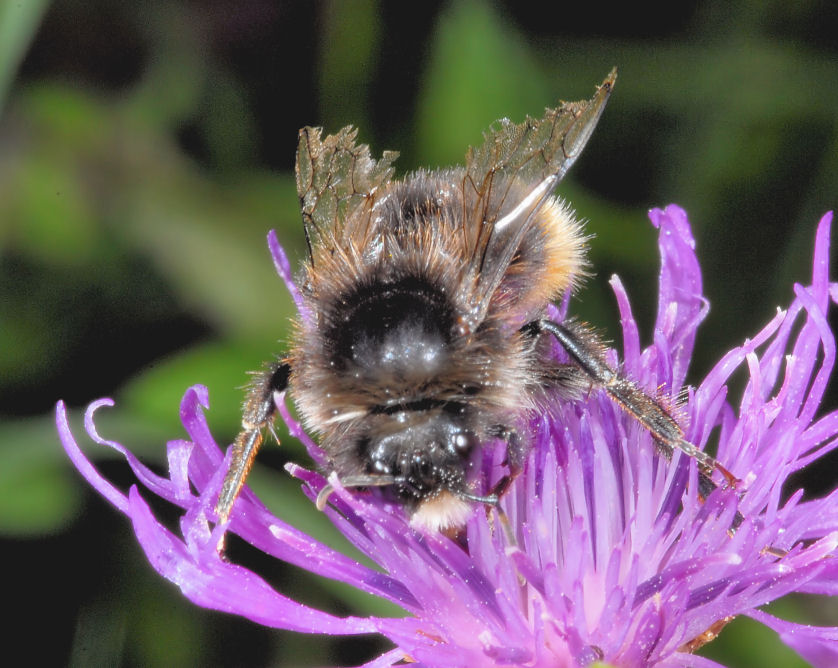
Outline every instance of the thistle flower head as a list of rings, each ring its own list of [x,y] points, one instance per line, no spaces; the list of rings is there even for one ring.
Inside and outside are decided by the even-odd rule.
[[[671,462],[657,455],[652,438],[601,392],[593,391],[581,401],[555,401],[530,421],[534,444],[522,473],[494,511],[476,505],[459,540],[412,528],[401,509],[373,496],[341,488],[339,479],[291,465],[288,470],[312,501],[327,483],[335,490],[325,511],[339,530],[379,567],[372,569],[321,544],[270,511],[247,488],[238,499],[228,526],[212,526],[213,509],[225,470],[225,456],[207,428],[208,391],[199,385],[186,391],[180,415],[189,438],[168,443],[169,476],[155,475],[124,447],[97,434],[93,414],[112,400],[98,400],[86,410],[85,427],[92,440],[122,452],[140,482],[125,494],[108,482],[82,454],[69,428],[63,403],[57,406],[58,430],[70,458],[90,484],[131,519],[139,542],[155,569],[198,605],[237,614],[271,627],[325,634],[380,633],[395,646],[369,665],[390,665],[404,659],[435,666],[483,665],[576,666],[602,661],[619,666],[716,665],[690,652],[736,615],[747,615],[776,630],[786,643],[815,665],[838,665],[838,628],[812,628],[777,619],[758,608],[793,591],[838,596],[838,489],[820,499],[804,500],[802,489],[786,497],[783,486],[791,475],[838,446],[838,411],[822,414],[819,407],[835,358],[835,340],[825,317],[830,301],[838,302],[838,285],[828,281],[829,213],[818,225],[811,286],[794,286],[794,300],[750,339],[724,355],[681,407],[688,439],[701,448],[716,442],[716,457],[742,481],[733,490],[721,486],[702,499],[695,462],[677,453]],[[649,215],[660,234],[661,265],[658,309],[652,345],[643,349],[626,293],[617,277],[612,279],[622,323],[623,351],[609,351],[610,361],[648,391],[677,395],[684,381],[698,326],[707,309],[689,224],[683,210],[672,206]],[[405,611],[404,618],[338,617],[286,598],[261,577],[222,558],[217,548],[226,529],[272,556],[395,603]],[[143,496],[156,495],[183,509],[178,536],[156,520]],[[288,413],[281,396],[277,405],[292,434],[304,442],[316,463],[324,456]],[[747,371],[747,386],[736,404],[728,394],[729,379],[739,367]],[[495,480],[503,469],[501,448],[486,455],[483,475]],[[270,244],[279,271],[296,296],[284,256],[272,236]]]

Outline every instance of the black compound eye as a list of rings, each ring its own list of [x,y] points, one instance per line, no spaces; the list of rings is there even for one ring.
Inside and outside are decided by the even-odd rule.
[[[454,434],[451,440],[451,445],[455,453],[462,456],[470,453],[478,443],[478,438],[471,432],[465,431]]]

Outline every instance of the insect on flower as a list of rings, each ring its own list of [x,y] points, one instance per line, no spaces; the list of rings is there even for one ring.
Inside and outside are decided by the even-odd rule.
[[[593,387],[601,388],[652,433],[661,452],[668,456],[679,448],[699,462],[699,491],[704,497],[716,487],[710,476],[718,470],[732,483],[736,479],[713,459],[690,443],[666,407],[606,363],[601,341],[582,323],[547,319],[546,305],[575,287],[585,270],[585,236],[571,209],[552,192],[586,145],[605,107],[617,75],[613,70],[588,101],[565,103],[519,125],[503,119],[486,134],[484,144],[467,152],[465,167],[413,173],[401,180],[393,180],[394,152],[372,160],[367,146],[355,144],[357,131],[349,126],[322,139],[320,129],[304,128],[300,133],[295,174],[309,252],[299,279],[304,307],[288,355],[256,376],[244,404],[242,430],[234,442],[232,461],[217,502],[217,519],[226,521],[275,412],[275,394],[290,389],[306,427],[318,434],[329,468],[346,488],[377,488],[406,507],[414,524],[440,530],[463,525],[474,503],[495,504],[520,471],[531,443],[524,424],[547,390],[572,400]],[[506,443],[508,474],[488,490],[468,476],[484,444],[498,438]],[[554,340],[567,352],[570,363],[558,363],[551,353]],[[323,508],[332,489],[327,485],[317,502]]]

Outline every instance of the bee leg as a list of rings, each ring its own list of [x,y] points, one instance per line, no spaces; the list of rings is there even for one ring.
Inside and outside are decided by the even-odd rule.
[[[718,488],[718,485],[710,478],[708,474],[703,471],[699,471],[698,485],[699,491],[699,495],[702,500],[706,499],[710,494]],[[732,537],[745,519],[741,513],[737,511],[728,530],[728,534]]]
[[[514,481],[523,469],[523,453],[520,440],[517,433],[513,428],[501,425],[497,425],[490,430],[492,436],[504,440],[506,444],[506,462],[509,472],[505,475],[495,484],[487,498],[493,499],[495,504],[508,490]]]
[[[560,324],[543,318],[528,324],[522,329],[529,334],[548,333],[555,337],[571,358],[574,364],[581,369],[593,385],[603,388],[613,400],[647,429],[655,439],[660,450],[669,457],[676,447],[697,461],[706,491],[708,482],[715,488],[710,476],[718,470],[725,478],[729,486],[734,486],[739,481],[717,461],[685,439],[683,431],[676,421],[660,403],[639,388],[631,381],[612,369],[605,360],[604,347],[594,333],[578,323],[569,322]]]
[[[573,322],[560,324],[547,320],[537,320],[522,328],[527,334],[536,335],[546,332],[554,336],[564,348],[573,361],[595,386],[603,387],[611,398],[640,423],[652,434],[658,448],[665,456],[670,457],[676,447],[697,460],[699,466],[698,483],[698,493],[701,499],[705,499],[719,486],[710,478],[715,471],[720,471],[729,487],[734,487],[739,480],[718,462],[685,439],[683,431],[664,406],[636,386],[633,382],[611,369],[605,360],[602,345],[593,332],[581,325]],[[737,510],[727,533],[732,537],[745,519]],[[763,552],[781,559],[788,553],[784,550],[769,545]]]
[[[719,487],[706,473],[700,471],[698,480],[699,494],[702,500],[706,499],[710,494]],[[737,510],[727,532],[731,539],[746,518]],[[769,545],[763,548],[760,552],[780,559],[784,557],[789,553],[786,550]]]
[[[250,386],[243,408],[242,419],[242,427],[233,444],[232,456],[229,468],[225,476],[215,509],[218,523],[223,523],[227,521],[233,505],[251,468],[257,452],[263,440],[263,430],[273,419],[275,411],[274,393],[285,391],[289,385],[290,365],[283,362],[274,362],[265,371],[258,374]]]

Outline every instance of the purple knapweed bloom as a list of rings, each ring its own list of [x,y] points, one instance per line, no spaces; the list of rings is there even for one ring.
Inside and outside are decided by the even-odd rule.
[[[838,489],[821,499],[803,500],[802,489],[786,497],[783,487],[788,477],[838,446],[838,410],[820,416],[818,408],[837,354],[826,317],[829,301],[838,302],[838,284],[828,283],[830,213],[818,225],[811,286],[795,286],[793,302],[741,346],[726,353],[698,387],[689,389],[680,411],[690,441],[703,448],[713,434],[719,460],[741,480],[733,490],[720,487],[701,500],[695,462],[677,453],[671,463],[658,455],[650,435],[598,390],[578,402],[558,401],[532,420],[534,446],[522,474],[499,504],[505,517],[477,505],[459,540],[411,529],[403,512],[373,495],[343,489],[335,475],[328,480],[335,490],[325,511],[338,529],[380,568],[371,569],[323,545],[269,512],[247,488],[236,502],[228,527],[211,525],[226,462],[204,419],[208,391],[198,385],[185,392],[180,413],[189,438],[168,443],[169,477],[155,475],[122,446],[97,434],[93,414],[112,400],[97,400],[86,410],[85,425],[92,440],[122,452],[147,493],[133,485],[126,495],[103,478],[79,449],[69,428],[63,403],[56,410],[62,444],[83,476],[133,522],[138,539],[155,569],[198,605],[237,614],[271,627],[323,634],[381,633],[395,648],[367,665],[386,666],[405,659],[430,666],[584,666],[599,661],[617,666],[708,666],[717,664],[690,652],[736,615],[746,615],[774,629],[788,645],[816,666],[838,665],[838,629],[799,625],[770,616],[759,607],[791,592],[838,596]],[[622,369],[648,391],[677,395],[684,381],[697,329],[707,310],[689,224],[683,210],[672,205],[649,216],[660,232],[661,267],[658,310],[652,345],[643,349],[622,283],[612,278],[623,328]],[[337,617],[286,598],[258,575],[225,560],[217,550],[226,529],[272,556],[394,602],[406,611],[403,618]],[[155,494],[184,509],[178,536],[154,518],[142,494]],[[312,501],[328,481],[321,475],[292,465],[288,469]],[[288,414],[281,396],[277,404],[293,435],[303,440],[316,463],[324,456]],[[729,400],[727,382],[743,366],[749,380],[737,407]],[[491,481],[502,473],[502,446],[487,454],[483,474]],[[290,282],[287,262],[272,234],[269,244],[281,275]]]

